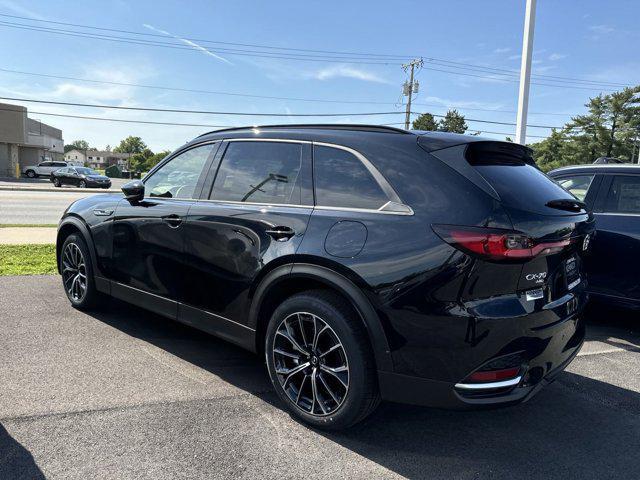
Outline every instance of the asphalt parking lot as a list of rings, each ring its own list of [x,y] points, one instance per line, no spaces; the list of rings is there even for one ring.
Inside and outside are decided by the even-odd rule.
[[[404,478],[631,478],[640,471],[640,322],[634,314],[621,315],[605,309],[591,314],[588,340],[580,355],[559,379],[526,404],[504,409],[475,412],[452,412],[386,403],[363,424],[343,433],[318,433],[293,421],[279,405],[269,385],[263,365],[258,358],[224,342],[130,306],[114,302],[107,311],[89,315],[70,308],[56,276],[0,277],[0,479],[55,478],[65,479],[112,478]]]

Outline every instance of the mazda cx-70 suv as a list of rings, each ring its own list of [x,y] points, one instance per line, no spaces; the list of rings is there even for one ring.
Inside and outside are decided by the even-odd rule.
[[[69,207],[60,221],[57,239],[58,266],[69,301],[78,309],[96,308],[104,298],[115,297],[222,338],[263,356],[276,393],[295,416],[314,427],[340,429],[362,420],[383,400],[452,408],[510,405],[526,400],[561,372],[579,351],[585,334],[581,314],[587,298],[582,265],[594,224],[582,203],[542,173],[533,162],[530,150],[521,145],[456,134],[410,131],[376,126],[296,125],[228,129],[202,135],[167,156],[142,179],[124,185],[123,194],[102,194],[79,200]]]

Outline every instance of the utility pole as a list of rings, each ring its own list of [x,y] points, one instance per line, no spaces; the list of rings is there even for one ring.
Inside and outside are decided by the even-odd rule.
[[[524,145],[526,142],[526,128],[528,109],[531,69],[535,20],[536,0],[526,0],[525,20],[524,24],[523,43],[521,63],[520,82],[518,104],[516,132],[515,142]]]
[[[409,64],[403,64],[402,67],[405,72],[410,71],[410,78],[409,82],[405,82],[403,86],[403,95],[408,97],[406,108],[405,123],[405,129],[409,131],[410,125],[411,105],[413,93],[418,93],[419,89],[419,83],[414,80],[414,71],[415,67],[421,68],[424,62],[422,58],[412,60]]]

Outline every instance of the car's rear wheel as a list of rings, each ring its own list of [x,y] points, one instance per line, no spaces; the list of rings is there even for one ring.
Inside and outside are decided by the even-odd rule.
[[[35,171],[31,170],[27,170],[26,173],[27,177],[31,178],[35,178],[36,176],[36,175]]]
[[[59,179],[58,178],[54,178],[53,181],[54,186],[57,187],[61,187],[61,183]]]
[[[89,251],[86,243],[82,237],[78,234],[71,234],[65,240],[62,246],[59,261],[65,293],[73,306],[79,309],[84,310],[90,309],[97,306],[101,298],[99,293],[96,289],[90,257]]]
[[[77,185],[81,188],[86,188],[86,182],[84,180],[80,180],[79,184]]]
[[[339,429],[348,427],[362,420],[373,411],[379,402],[375,364],[366,333],[359,319],[351,307],[342,297],[327,291],[310,291],[290,297],[275,310],[267,328],[265,344],[266,360],[271,380],[278,395],[287,405],[294,416],[315,427],[327,429]]]

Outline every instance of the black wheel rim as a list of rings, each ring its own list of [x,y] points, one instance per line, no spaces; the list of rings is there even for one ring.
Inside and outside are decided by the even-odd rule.
[[[65,246],[62,256],[62,276],[65,289],[69,298],[76,302],[82,301],[85,297],[87,288],[86,267],[83,255],[79,247],[74,243],[70,243]]]
[[[330,415],[340,408],[347,396],[349,388],[349,367],[345,348],[334,330],[318,316],[305,312],[296,312],[286,317],[278,326],[272,348],[272,354],[276,376],[281,387],[291,402],[299,409],[308,414],[319,416]]]

